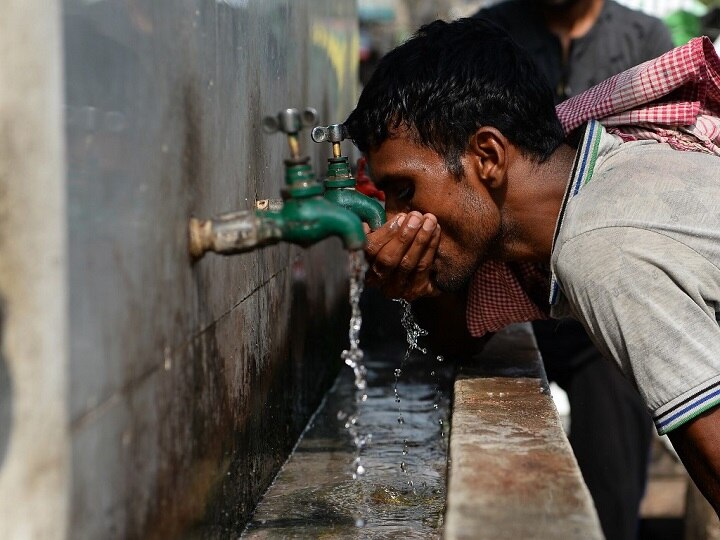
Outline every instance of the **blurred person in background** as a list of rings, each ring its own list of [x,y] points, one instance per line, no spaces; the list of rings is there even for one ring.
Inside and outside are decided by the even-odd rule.
[[[571,422],[569,439],[597,509],[603,530],[608,540],[637,538],[639,506],[645,489],[652,436],[652,421],[644,403],[629,383],[612,364],[604,360],[578,321],[534,321],[534,329],[549,379],[555,382],[569,394]],[[611,0],[509,0],[479,11],[474,15],[492,21],[508,32],[529,54],[554,91],[556,104],[582,92],[615,74],[669,51],[673,45],[669,30],[660,19],[627,8]]]

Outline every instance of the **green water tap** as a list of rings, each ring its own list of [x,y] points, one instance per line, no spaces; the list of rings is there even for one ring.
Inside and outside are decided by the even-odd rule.
[[[266,133],[284,132],[287,136],[291,157],[285,161],[285,188],[281,191],[284,201],[281,208],[268,210],[258,209],[229,213],[210,220],[191,219],[189,226],[189,248],[191,256],[196,259],[209,250],[228,255],[252,250],[262,246],[284,241],[304,246],[308,246],[331,236],[339,236],[347,250],[359,250],[365,246],[365,236],[361,221],[355,214],[338,206],[323,198],[323,187],[317,180],[309,164],[309,157],[300,157],[298,134],[303,127],[315,123],[316,113],[311,108],[301,112],[296,109],[285,109],[275,117],[266,117],[263,121],[263,128]]]
[[[325,189],[325,198],[334,203],[353,212],[363,221],[368,223],[372,230],[379,229],[386,220],[385,210],[380,202],[359,192],[355,189],[356,181],[351,172],[349,165],[348,158],[341,153],[341,142],[348,137],[347,130],[343,124],[333,124],[328,126],[314,128],[311,133],[312,138],[316,143],[328,142],[332,144],[333,157],[328,159],[328,167],[324,183]]]

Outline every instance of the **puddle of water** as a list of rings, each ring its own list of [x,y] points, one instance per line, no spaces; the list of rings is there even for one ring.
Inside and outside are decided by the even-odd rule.
[[[448,362],[439,363],[435,357],[414,352],[407,357],[402,368],[402,378],[396,381],[395,371],[405,356],[405,345],[401,340],[382,344],[382,349],[370,348],[365,352],[366,381],[366,401],[357,402],[354,372],[343,370],[303,434],[293,454],[283,467],[258,507],[242,538],[313,538],[332,537],[355,538],[440,538],[444,508],[447,465],[447,436],[443,437],[441,421],[448,425],[453,366]],[[354,481],[347,470],[356,455],[356,449],[338,412],[350,415],[356,414],[358,405],[362,407],[362,431],[372,434],[372,442],[362,449],[362,463],[366,472]],[[399,427],[395,389],[402,398],[401,406],[404,423]],[[411,475],[414,489],[408,486],[408,475],[401,470],[401,462]],[[355,527],[358,514],[362,515],[364,528]]]

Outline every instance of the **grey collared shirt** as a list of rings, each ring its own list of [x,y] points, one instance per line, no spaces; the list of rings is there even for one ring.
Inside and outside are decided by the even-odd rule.
[[[551,259],[553,278],[552,317],[573,317],[581,321],[605,358],[612,358],[638,388],[652,414],[659,433],[669,432],[720,402],[720,327],[717,320],[720,309],[720,157],[704,153],[673,150],[669,145],[650,141],[622,142],[595,122],[590,122],[579,150],[558,224]]]

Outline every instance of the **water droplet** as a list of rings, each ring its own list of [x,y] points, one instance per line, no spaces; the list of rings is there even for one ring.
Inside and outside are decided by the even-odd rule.
[[[400,377],[402,372],[400,368],[398,368],[394,370],[394,373],[396,377]]]
[[[361,401],[366,402],[368,398],[367,394],[363,394],[361,398]]]
[[[407,473],[407,468],[405,462],[401,462],[400,465],[401,470],[403,473]]]
[[[341,421],[348,417],[347,415],[344,411],[340,410],[337,413],[337,419]]]
[[[433,376],[435,376],[435,371],[431,371],[430,375]]]
[[[434,409],[438,409],[438,404],[436,403],[433,405]]]
[[[398,424],[404,424],[405,422],[404,423],[404,418],[401,416],[399,416],[397,420]]]
[[[444,361],[444,357],[442,355],[438,355],[437,357],[437,361],[439,362],[443,362]]]
[[[358,465],[357,469],[356,470],[356,474],[359,476],[361,476],[365,474],[365,469],[362,465]]]
[[[363,528],[365,525],[365,520],[362,518],[357,518],[355,522],[355,526],[358,528]]]

